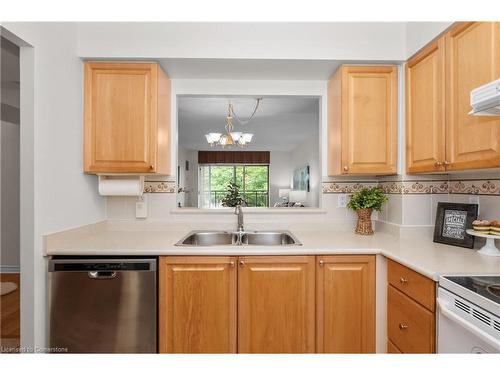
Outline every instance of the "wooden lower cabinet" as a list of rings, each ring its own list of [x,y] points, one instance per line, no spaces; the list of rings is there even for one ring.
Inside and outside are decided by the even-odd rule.
[[[315,256],[251,256],[239,258],[238,281],[238,352],[243,353],[315,353],[315,305],[314,301],[315,283]]]
[[[390,354],[402,354],[400,350],[393,344],[391,340],[388,340],[387,343],[387,353]]]
[[[401,353],[435,353],[436,326],[435,311],[436,285],[434,281],[392,260],[388,260],[388,290],[387,313],[387,330],[389,342],[396,346]]]
[[[237,327],[236,323],[237,313],[237,283],[236,258],[232,257],[160,257],[159,282],[159,353],[235,353],[237,349]]]
[[[435,312],[436,296],[436,287],[434,281],[392,260],[388,260],[387,264],[388,274],[388,283],[408,296],[423,306],[430,311]]]
[[[314,256],[248,256],[234,257],[212,256],[160,256],[159,268],[159,353],[371,353],[375,351],[375,255],[343,256]]]
[[[391,285],[388,285],[388,308],[387,317],[388,321],[387,326],[389,340],[393,342],[403,353],[435,353],[435,317],[434,313],[428,310],[403,293],[398,290]]]
[[[316,339],[318,353],[375,353],[375,255],[341,256],[334,256],[318,256],[318,265],[316,278],[317,328]]]

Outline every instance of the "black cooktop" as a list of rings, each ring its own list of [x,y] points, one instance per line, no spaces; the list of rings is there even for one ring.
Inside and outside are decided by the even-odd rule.
[[[457,276],[445,276],[445,278],[455,283],[496,303],[500,303],[500,276],[463,276],[465,277]]]

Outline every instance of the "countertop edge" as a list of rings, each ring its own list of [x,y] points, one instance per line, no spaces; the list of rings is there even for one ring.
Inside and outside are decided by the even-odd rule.
[[[380,255],[397,262],[437,282],[439,278],[440,274],[434,271],[423,268],[413,263],[409,262],[403,257],[397,256],[386,250],[379,248],[307,248],[295,246],[271,250],[268,247],[247,249],[249,248],[239,249],[233,247],[221,250],[220,248],[211,250],[206,248],[181,247],[157,249],[108,249],[104,250],[88,249],[66,249],[50,250],[46,251],[45,256],[103,256],[110,255],[133,256],[139,255],[152,256],[247,256],[256,255],[254,256],[278,255],[347,255],[365,255],[367,254]]]

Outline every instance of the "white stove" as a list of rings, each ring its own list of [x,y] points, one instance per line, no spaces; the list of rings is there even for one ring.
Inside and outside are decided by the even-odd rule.
[[[500,276],[442,276],[439,280],[438,296],[437,300],[438,308],[438,332],[437,343],[438,353],[500,353]]]

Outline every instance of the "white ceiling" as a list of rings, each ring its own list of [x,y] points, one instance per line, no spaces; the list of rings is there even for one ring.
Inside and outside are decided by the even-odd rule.
[[[243,126],[234,118],[233,123],[236,131],[242,131],[255,134],[253,140],[247,150],[290,151],[311,137],[319,138],[319,99],[315,97],[292,97],[263,97],[256,114],[248,124]],[[224,97],[178,96],[178,119],[179,145],[189,150],[211,150],[210,146],[206,143],[205,134],[212,132],[223,132],[226,121],[229,100],[233,105],[234,111],[241,119],[248,118],[255,106],[255,97]]]

